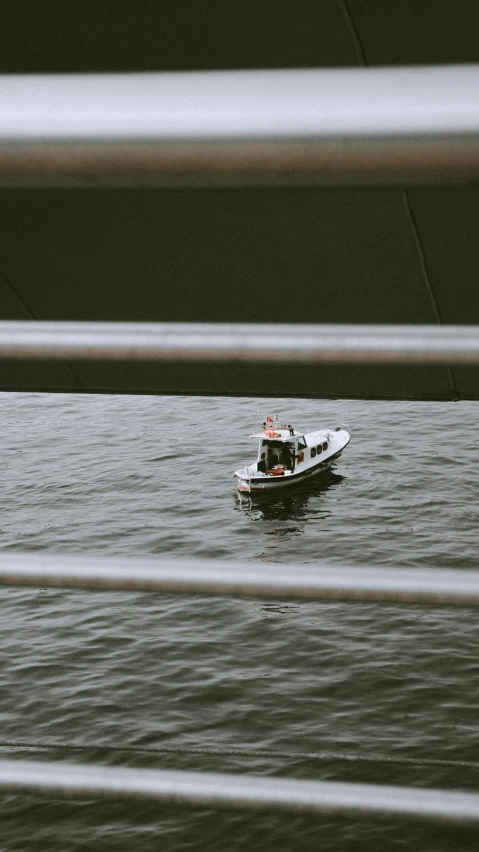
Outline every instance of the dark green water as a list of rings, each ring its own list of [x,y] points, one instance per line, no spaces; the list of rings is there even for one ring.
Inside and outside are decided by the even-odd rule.
[[[138,594],[2,589],[0,632],[0,757],[214,771],[474,790],[479,789],[477,614],[471,610],[362,604],[285,603]],[[1,549],[134,555],[220,556],[253,561],[348,564],[477,568],[477,403],[435,404],[241,400],[227,399],[2,395]],[[424,850],[477,849],[477,830],[392,821],[339,819],[127,803],[103,803],[4,794],[0,801],[0,850],[263,850]],[[353,440],[333,473],[305,489],[280,497],[239,499],[231,472],[254,458],[256,446],[246,438],[268,414],[276,411],[299,428],[350,423]]]

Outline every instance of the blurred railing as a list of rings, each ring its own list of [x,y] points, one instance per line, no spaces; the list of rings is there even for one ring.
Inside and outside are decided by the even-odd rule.
[[[479,794],[461,792],[335,782],[323,782],[213,773],[139,769],[58,763],[15,761],[0,761],[0,791],[10,792],[49,793],[55,796],[78,797],[145,799],[189,805],[255,809],[274,809],[283,811],[345,816],[400,817],[462,824],[479,822]]]
[[[7,585],[186,593],[320,600],[326,599],[479,606],[479,571],[420,569],[412,570],[274,565],[274,571],[263,566],[217,560],[129,559],[43,554],[8,554],[1,557],[0,584]],[[333,782],[322,782],[197,772],[160,771],[20,761],[0,761],[0,791],[39,793],[48,792],[55,796],[109,798],[144,798],[181,804],[256,809],[260,808],[345,816],[400,817],[464,824],[479,821],[479,794],[451,791]]]
[[[424,182],[462,182],[479,178],[479,65],[453,66],[129,74],[10,75],[0,78],[0,185],[156,185],[341,184],[384,184]]]
[[[41,322],[31,321],[0,321],[0,359],[11,359],[133,361],[175,361],[240,363],[259,362],[274,364],[313,364],[317,363],[479,365],[479,326],[393,325],[373,325],[186,323]]]
[[[479,177],[479,65],[450,67],[132,75],[25,75],[0,77],[0,186],[119,185],[377,184],[478,181]],[[323,326],[31,323],[0,323],[0,357],[16,359],[180,360],[285,362],[479,364],[479,329],[475,327]],[[274,566],[274,571],[257,566],[215,561],[115,560],[85,557],[2,554],[0,584],[240,595],[477,606],[479,602],[479,572]],[[194,804],[276,808],[334,814],[395,815],[458,822],[479,821],[479,794],[269,778],[0,761],[0,790],[53,793],[57,795],[134,796]]]
[[[126,558],[49,554],[9,554],[2,554],[0,565],[0,585],[94,589],[99,590],[128,590],[223,596],[236,596],[290,599],[397,602],[439,605],[479,606],[479,572],[441,569],[402,569],[355,567],[331,564],[314,566],[274,564],[270,566],[218,559]]]

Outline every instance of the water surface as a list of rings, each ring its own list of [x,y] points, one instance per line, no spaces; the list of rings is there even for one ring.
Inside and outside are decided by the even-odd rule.
[[[474,610],[356,603],[292,603],[153,594],[3,589],[0,627],[0,756],[14,758],[250,773],[263,775],[479,790],[477,619]],[[5,550],[227,558],[275,563],[362,565],[471,569],[477,567],[477,403],[413,403],[2,394],[0,547]],[[30,796],[2,796],[0,850],[242,850],[424,850],[477,849],[477,830],[375,820],[353,820],[127,803],[68,802]],[[256,444],[247,438],[268,415],[276,412],[299,429],[350,423],[353,439],[332,474],[282,496],[238,497],[232,472],[255,458]]]

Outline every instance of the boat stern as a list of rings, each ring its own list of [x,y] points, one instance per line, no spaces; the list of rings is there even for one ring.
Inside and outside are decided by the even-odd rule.
[[[236,471],[235,471],[234,475],[238,481],[238,491],[250,493],[251,491],[251,480],[253,476],[257,475],[257,465],[251,465]]]

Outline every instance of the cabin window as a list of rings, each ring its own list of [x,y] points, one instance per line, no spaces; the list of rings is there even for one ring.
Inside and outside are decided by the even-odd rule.
[[[316,447],[316,452],[317,450],[318,455],[321,454],[322,450],[322,446],[321,444]]]
[[[328,448],[328,443],[326,442],[324,442],[322,446],[322,447],[325,452]]]
[[[314,447],[312,448],[311,449],[311,458],[314,458],[316,455],[316,448]]]
[[[303,450],[305,449],[307,445],[304,439],[302,438],[301,437],[298,441],[298,450]]]

